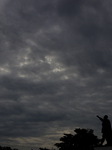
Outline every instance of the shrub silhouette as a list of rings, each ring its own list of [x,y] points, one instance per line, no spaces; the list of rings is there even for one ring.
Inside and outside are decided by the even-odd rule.
[[[39,148],[39,150],[49,150],[51,149],[43,148]],[[53,150],[53,149],[52,148],[52,150]]]
[[[75,150],[73,149],[78,150],[93,150],[94,146],[100,145],[99,144],[99,139],[93,134],[93,130],[91,129],[79,129],[81,128],[73,130],[75,131],[75,135],[69,134],[64,134],[64,136],[60,138],[60,141],[62,142],[54,144],[59,150]]]
[[[14,149],[16,148],[12,149],[11,147],[4,147],[0,146],[0,150],[17,150],[19,149]]]

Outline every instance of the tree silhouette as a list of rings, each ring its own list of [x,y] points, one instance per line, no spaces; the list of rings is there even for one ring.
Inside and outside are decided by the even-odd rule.
[[[93,130],[91,129],[79,129],[81,128],[73,130],[75,131],[75,135],[69,134],[64,134],[64,136],[60,138],[60,141],[62,142],[54,144],[59,150],[75,150],[73,149],[78,150],[93,150],[93,147],[99,145],[99,139],[93,134]]]
[[[15,148],[13,149],[10,147],[4,147],[0,146],[0,150],[19,150]]]
[[[39,150],[49,150],[51,149],[43,148],[39,148]],[[52,148],[52,150],[53,150],[53,149]]]

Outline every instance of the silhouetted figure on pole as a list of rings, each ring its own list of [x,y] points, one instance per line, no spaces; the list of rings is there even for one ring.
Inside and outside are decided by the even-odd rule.
[[[102,131],[102,135],[101,146],[103,143],[105,139],[107,141],[107,145],[110,146],[112,145],[112,143],[111,138],[112,140],[111,133],[112,135],[111,130],[111,124],[109,120],[107,115],[105,115],[104,118],[100,118],[102,117],[97,116],[102,122],[102,128],[101,133]]]

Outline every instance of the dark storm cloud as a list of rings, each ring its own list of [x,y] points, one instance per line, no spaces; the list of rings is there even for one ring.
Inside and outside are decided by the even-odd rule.
[[[93,0],[73,0],[69,1],[65,0],[49,0],[45,1],[39,0],[20,0],[16,1],[12,0],[0,1],[2,7],[0,13],[1,20],[0,23],[0,42],[1,46],[0,53],[0,116],[1,121],[0,128],[0,136],[2,139],[3,144],[9,143],[11,146],[15,142],[17,145],[25,148],[26,145],[32,146],[32,142],[36,146],[36,142],[41,147],[44,141],[44,146],[51,146],[66,132],[72,132],[77,127],[93,128],[98,135],[100,135],[100,124],[95,116],[98,114],[102,116],[107,113],[112,121],[111,110],[112,103],[111,100],[112,95],[111,93],[112,73],[111,69],[112,65],[111,35],[112,29],[111,7],[112,3],[111,1]]]
[[[77,15],[78,12],[80,12],[80,9],[82,5],[83,1],[81,0],[77,1],[79,0],[74,0],[76,1],[72,0],[70,2],[66,0],[61,0],[60,2],[59,0],[58,6],[58,10],[59,14],[63,15],[64,16],[71,17],[75,15]]]
[[[81,7],[77,10],[77,14],[73,13],[73,17],[72,14],[68,19],[68,15],[61,15],[61,17],[65,20],[65,24],[67,24],[69,29],[69,36],[73,37],[69,39],[72,40],[66,43],[70,46],[72,42],[72,47],[74,47],[71,52],[69,47],[68,46],[69,52],[65,53],[63,59],[65,58],[65,63],[66,63],[71,66],[72,65],[77,65],[78,68],[80,72],[84,75],[92,75],[96,72],[98,68],[102,68],[107,69],[111,67],[111,59],[112,53],[110,48],[111,42],[110,43],[111,33],[111,28],[109,29],[111,22],[111,18],[109,12],[105,6],[103,5],[106,3],[99,1],[95,1],[89,2],[91,1],[87,1],[85,2],[81,2],[81,4],[76,4]],[[66,9],[70,10],[68,14],[72,11],[76,10],[74,5],[73,4],[73,3],[77,3],[77,1],[71,1],[68,5],[66,3],[68,2],[64,1],[61,4],[61,6],[67,5],[64,8],[65,10],[59,9],[64,11],[62,13],[67,12]]]

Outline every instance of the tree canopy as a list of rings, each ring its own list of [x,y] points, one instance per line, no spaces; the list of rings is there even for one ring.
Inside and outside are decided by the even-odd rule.
[[[60,138],[60,141],[62,142],[54,144],[59,150],[75,150],[73,149],[78,150],[92,150],[94,146],[100,145],[99,144],[99,139],[93,134],[93,130],[91,129],[82,129],[79,128],[74,130],[75,132],[75,134],[74,135],[70,134],[64,134],[64,136]]]

